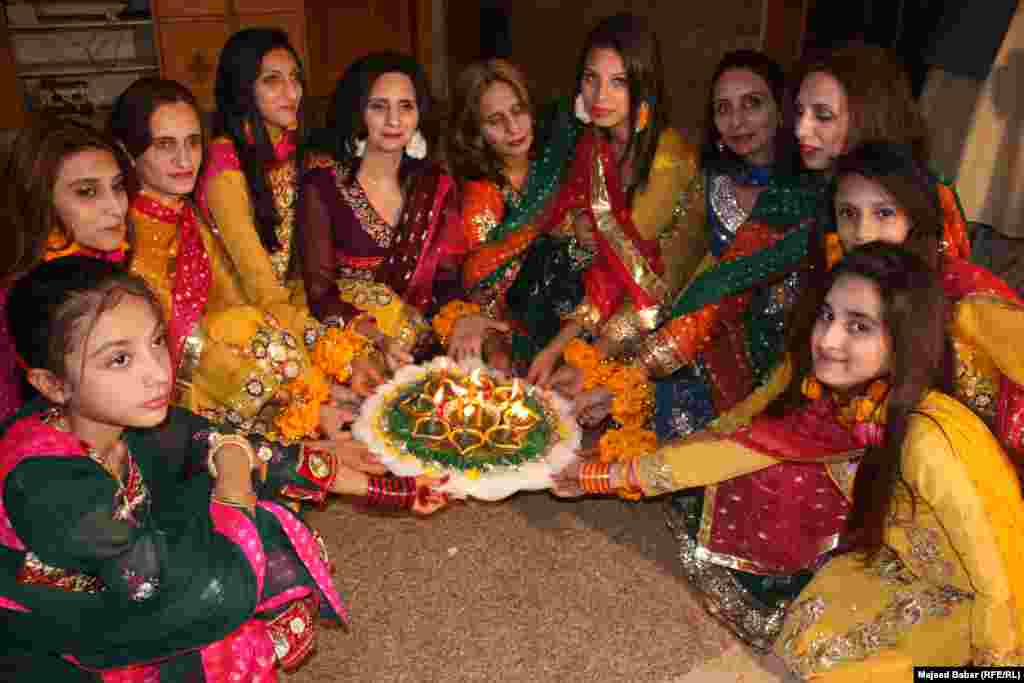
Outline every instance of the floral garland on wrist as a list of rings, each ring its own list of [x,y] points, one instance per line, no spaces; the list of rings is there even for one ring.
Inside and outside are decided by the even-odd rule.
[[[350,324],[344,328],[331,328],[326,331],[313,350],[311,357],[314,365],[340,384],[347,382],[351,378],[353,361],[365,354],[372,345],[368,338],[356,331],[354,324]]]
[[[278,412],[274,419],[275,426],[280,436],[287,441],[295,441],[318,433],[320,421],[320,407],[328,400],[330,393],[327,377],[321,369],[315,366],[309,368],[282,389],[282,399],[286,401],[286,407]]]
[[[448,343],[457,321],[464,317],[481,314],[481,305],[460,300],[453,300],[442,307],[432,320],[432,326],[443,347],[447,348]]]
[[[308,437],[314,437],[319,433],[321,407],[330,397],[329,379],[343,384],[352,376],[352,362],[365,353],[370,345],[370,341],[351,326],[344,328],[330,327],[318,340],[311,354],[312,367],[284,387],[283,392],[287,406],[275,416],[275,425],[279,434],[289,442]]]
[[[599,439],[598,450],[601,462],[608,463],[620,462],[627,463],[639,455],[651,452],[656,449],[657,441],[656,433],[646,428],[653,410],[653,389],[643,369],[608,360],[594,347],[579,339],[573,339],[566,348],[563,356],[566,362],[584,372],[584,392],[604,385],[613,395],[612,417],[619,424],[619,428],[607,430]],[[631,500],[638,500],[643,495],[639,489],[630,486],[618,490],[621,497]]]

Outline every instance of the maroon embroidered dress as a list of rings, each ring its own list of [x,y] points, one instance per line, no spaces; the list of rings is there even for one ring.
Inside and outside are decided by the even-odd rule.
[[[314,315],[321,320],[337,316],[347,321],[361,313],[370,313],[384,333],[401,338],[411,333],[410,321],[417,337],[427,330],[421,319],[460,294],[461,282],[456,255],[444,246],[442,238],[448,219],[451,179],[435,166],[424,161],[411,171],[413,175],[398,226],[391,226],[376,212],[358,181],[352,178],[350,170],[339,164],[307,171],[304,177],[299,218],[302,236],[303,272],[308,304]]]

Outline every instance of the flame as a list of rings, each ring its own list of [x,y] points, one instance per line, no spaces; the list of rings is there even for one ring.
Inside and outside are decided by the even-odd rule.
[[[477,367],[471,374],[470,379],[473,384],[478,387],[482,386],[481,377],[481,368]]]
[[[439,407],[443,403],[444,399],[444,389],[442,385],[434,395],[432,400],[434,405]]]
[[[512,391],[510,399],[515,399],[519,396],[520,392],[520,386],[517,378],[513,380]]]
[[[463,412],[464,418],[469,419],[473,415],[476,409],[473,404],[469,404],[464,407]]]

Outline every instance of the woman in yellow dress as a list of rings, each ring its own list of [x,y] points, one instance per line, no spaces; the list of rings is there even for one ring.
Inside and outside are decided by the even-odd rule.
[[[807,373],[764,415],[729,435],[699,434],[623,465],[573,464],[556,480],[558,495],[636,490],[649,497],[694,486],[719,484],[707,498],[721,500],[712,519],[706,513],[689,549],[690,577],[718,615],[741,619],[744,605],[720,601],[722,576],[708,571],[709,557],[765,575],[802,568],[818,571],[788,611],[774,647],[795,672],[811,680],[911,680],[913,665],[1020,665],[1024,654],[1024,555],[1017,540],[1024,520],[1024,503],[1014,468],[999,443],[975,414],[945,393],[952,381],[946,334],[946,296],[937,276],[922,260],[893,245],[877,242],[854,249],[831,273],[818,298],[817,315],[797,329],[790,352],[793,368]],[[829,559],[836,547],[853,552]]]
[[[174,81],[152,78],[138,80],[116,100],[109,129],[131,157],[133,168],[128,216],[137,234],[129,267],[148,282],[167,319],[168,347],[175,372],[175,402],[193,412],[283,442],[299,441],[297,469],[321,488],[285,484],[280,491],[286,498],[322,501],[329,491],[361,494],[378,483],[366,476],[386,471],[361,444],[342,431],[343,416],[328,398],[328,382],[322,361],[337,345],[338,335],[331,333],[317,341],[322,332],[301,308],[286,302],[259,307],[250,305],[227,256],[225,246],[195,210],[190,198],[203,157],[203,133],[197,103],[188,89]],[[308,340],[296,339],[289,330],[293,325],[307,326]],[[325,396],[305,396],[303,387],[320,387]],[[322,435],[332,440],[315,444],[302,439]],[[316,342],[313,353],[306,353],[306,341]]]

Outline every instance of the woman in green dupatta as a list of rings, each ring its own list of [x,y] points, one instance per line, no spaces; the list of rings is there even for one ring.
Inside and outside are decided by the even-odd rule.
[[[696,182],[696,150],[667,125],[668,105],[657,38],[638,17],[626,14],[606,18],[591,32],[582,52],[578,73],[577,117],[589,125],[568,124],[563,110],[555,120],[557,137],[534,162],[551,170],[538,178],[536,194],[514,203],[505,201],[505,222],[489,233],[496,248],[477,251],[463,268],[466,285],[498,286],[504,294],[502,315],[515,331],[516,357],[531,359],[530,380],[545,382],[559,361],[565,344],[579,332],[622,339],[636,335],[654,316],[676,284],[687,279],[706,249],[692,212],[687,199]],[[556,189],[552,182],[569,151],[573,155]],[[477,228],[472,217],[462,222],[471,232]],[[465,312],[452,310],[451,317],[465,317]],[[505,267],[511,255],[516,259],[515,266]],[[442,327],[452,324],[442,317]]]
[[[518,67],[504,59],[493,59],[469,64],[455,82],[447,155],[459,188],[460,222],[450,239],[461,242],[468,254],[463,266],[463,282],[470,304],[453,304],[438,324],[450,354],[458,359],[466,355],[482,354],[492,366],[509,367],[513,357],[529,362],[531,345],[521,335],[508,336],[506,293],[522,267],[522,257],[539,232],[532,222],[555,194],[574,150],[581,126],[563,102],[557,102],[538,119],[524,75]]]
[[[347,487],[328,444],[284,446],[236,434],[184,410],[169,408],[174,380],[160,305],[142,280],[103,260],[72,256],[41,265],[16,283],[8,301],[16,350],[29,382],[47,399],[27,405],[0,437],[0,611],[9,648],[26,653],[18,668],[35,681],[39,670],[59,668],[61,655],[105,681],[276,680],[275,667],[296,667],[312,651],[318,619],[348,622],[319,539],[278,498],[284,496],[314,500]],[[416,490],[403,498],[414,507]]]

